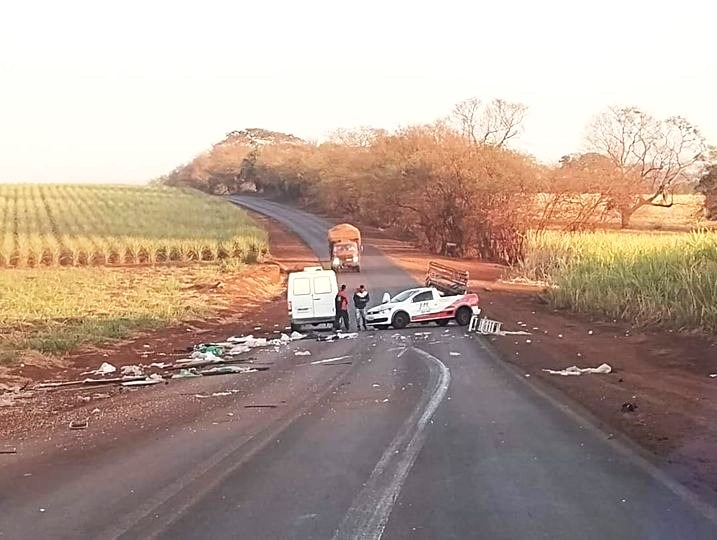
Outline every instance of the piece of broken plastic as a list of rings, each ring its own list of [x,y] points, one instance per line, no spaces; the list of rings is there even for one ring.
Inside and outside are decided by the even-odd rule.
[[[192,378],[201,377],[202,375],[198,373],[196,368],[190,368],[186,369],[184,368],[179,370],[179,372],[174,374],[171,378],[174,379]]]
[[[604,363],[595,368],[579,368],[576,366],[571,366],[562,370],[543,369],[543,371],[553,375],[572,376],[586,374],[607,374],[611,373],[612,369],[610,365]]]
[[[220,366],[203,370],[200,373],[203,375],[216,375],[221,374],[244,373],[251,373],[257,371],[255,369],[242,366],[230,365],[223,365],[225,366]]]

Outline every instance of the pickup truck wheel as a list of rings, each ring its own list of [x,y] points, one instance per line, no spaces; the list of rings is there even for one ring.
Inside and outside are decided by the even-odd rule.
[[[469,324],[472,317],[472,310],[468,307],[463,307],[459,308],[456,314],[455,318],[458,325],[462,326],[466,326]]]
[[[438,326],[443,327],[447,326],[449,324],[450,320],[451,319],[442,319],[435,321]]]
[[[410,318],[407,313],[401,311],[396,313],[393,317],[392,326],[397,329],[402,329],[406,327],[410,322]]]

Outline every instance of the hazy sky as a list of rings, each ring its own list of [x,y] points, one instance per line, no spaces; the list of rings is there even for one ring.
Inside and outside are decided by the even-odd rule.
[[[659,3],[627,0],[591,2],[563,1],[361,1],[133,1],[19,0],[0,4],[0,181],[104,181],[141,182],[163,174],[236,129],[261,127],[319,139],[335,128],[366,125],[389,128],[416,122],[428,122],[448,113],[456,101],[472,96],[518,100],[530,106],[525,132],[517,146],[548,162],[579,149],[586,124],[594,114],[611,104],[634,104],[657,116],[682,115],[698,125],[712,143],[717,143],[717,58],[713,29],[717,14],[714,1],[698,0]]]

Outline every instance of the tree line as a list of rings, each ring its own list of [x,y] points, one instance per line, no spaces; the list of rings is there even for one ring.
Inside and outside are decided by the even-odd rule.
[[[555,166],[547,166],[510,147],[522,131],[527,108],[522,104],[498,99],[487,102],[472,97],[457,104],[449,116],[428,125],[415,125],[392,131],[371,128],[341,129],[319,144],[304,141],[293,136],[257,129],[234,132],[208,150],[159,180],[169,185],[190,186],[214,193],[233,193],[250,186],[258,191],[303,202],[323,211],[375,226],[393,227],[433,253],[453,253],[513,263],[523,258],[525,231],[557,226],[569,231],[597,226],[612,216],[619,216],[622,226],[627,228],[634,213],[645,205],[671,207],[675,191],[698,180],[707,200],[716,200],[717,174],[703,136],[695,126],[682,117],[658,119],[634,107],[613,107],[594,118],[586,130],[585,152],[565,156]]]

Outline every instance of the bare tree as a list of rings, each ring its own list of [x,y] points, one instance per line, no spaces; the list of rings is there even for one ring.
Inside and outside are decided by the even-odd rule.
[[[473,144],[488,144],[500,147],[506,145],[509,140],[517,136],[521,131],[527,107],[520,103],[511,102],[500,99],[496,99],[484,105],[476,96],[457,103],[452,112],[451,117],[459,132]]]
[[[705,141],[698,129],[682,117],[677,116],[659,120],[634,107],[619,108],[613,107],[596,117],[588,128],[587,143],[590,150],[606,156],[617,174],[622,178],[621,185],[632,189],[623,189],[610,199],[612,206],[620,213],[622,226],[626,227],[635,211],[646,205],[669,207],[674,203],[672,198],[674,186],[694,175],[703,159]]]

